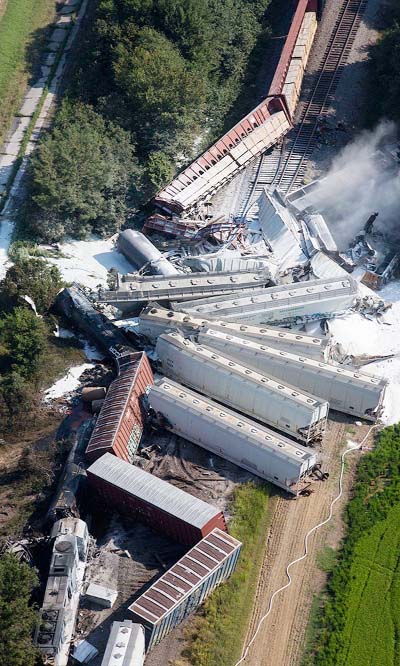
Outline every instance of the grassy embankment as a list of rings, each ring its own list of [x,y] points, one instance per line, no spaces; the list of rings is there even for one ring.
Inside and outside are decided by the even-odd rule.
[[[4,14],[0,19],[0,143],[4,138],[12,117],[17,111],[32,70],[37,64],[38,54],[44,43],[44,28],[53,20],[55,9],[55,0],[8,0]]]
[[[201,616],[196,619],[194,627],[189,636],[189,646],[185,651],[184,656],[188,661],[178,661],[177,664],[185,665],[189,663],[198,666],[231,666],[240,656],[253,604],[257,582],[265,547],[265,536],[272,513],[269,485],[248,483],[237,487],[232,505],[233,519],[229,526],[230,533],[243,542],[243,548],[237,569],[229,581],[214,592],[204,606]]]
[[[302,662],[306,666],[399,666],[400,660],[400,424],[386,429],[380,433],[375,450],[364,457],[359,466],[357,483],[346,513],[347,533],[337,563],[333,565],[325,593],[317,600],[311,620],[310,629],[314,634],[314,641],[308,641],[307,652]]]

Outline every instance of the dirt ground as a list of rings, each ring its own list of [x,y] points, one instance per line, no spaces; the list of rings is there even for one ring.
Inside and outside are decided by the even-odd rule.
[[[340,456],[346,445],[347,440],[361,441],[369,429],[368,425],[356,425],[338,415],[337,420],[329,420],[329,429],[322,449],[323,470],[329,470],[329,480],[312,485],[315,491],[310,497],[291,501],[281,498],[277,501],[269,532],[266,538],[266,552],[258,583],[253,615],[245,644],[250,640],[260,619],[267,610],[272,593],[287,582],[285,571],[287,564],[304,553],[303,539],[308,530],[328,516],[330,503],[337,494],[340,465]],[[320,592],[326,580],[325,574],[317,567],[316,558],[326,545],[337,549],[343,535],[342,512],[349,495],[357,462],[363,453],[355,452],[349,456],[344,479],[344,494],[336,506],[332,521],[311,536],[309,543],[309,556],[291,570],[293,584],[275,598],[271,614],[265,620],[245,662],[246,666],[295,666],[300,663],[311,605],[314,595]]]
[[[6,8],[7,4],[7,0],[0,0],[0,20],[3,15],[4,15]]]

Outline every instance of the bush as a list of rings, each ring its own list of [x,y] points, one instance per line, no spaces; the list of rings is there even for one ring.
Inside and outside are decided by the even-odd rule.
[[[56,266],[50,265],[42,259],[32,259],[28,257],[24,257],[7,270],[6,276],[0,283],[0,310],[10,310],[21,302],[21,297],[26,296],[30,297],[34,302],[39,313],[46,313],[53,303],[57,294],[63,285],[60,272]]]
[[[0,321],[0,343],[1,355],[0,360],[1,368],[5,371],[15,372],[23,378],[28,379],[33,378],[38,372],[41,361],[46,339],[46,329],[42,319],[36,316],[34,312],[23,307],[19,307],[14,309],[11,313],[3,317]]]

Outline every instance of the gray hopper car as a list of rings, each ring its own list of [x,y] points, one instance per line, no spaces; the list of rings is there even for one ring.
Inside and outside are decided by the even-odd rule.
[[[187,314],[166,309],[159,306],[149,306],[140,313],[138,333],[148,339],[151,343],[155,344],[160,334],[172,329],[178,329],[185,335],[196,335],[202,327],[212,326],[213,330],[219,330],[274,347],[320,360],[328,360],[330,349],[329,340],[286,329],[281,329],[277,327],[262,327],[230,322],[197,318]]]
[[[250,323],[254,324],[267,323],[298,323],[310,320],[329,318],[336,314],[345,312],[354,305],[357,294],[357,284],[352,278],[330,279],[316,280],[276,286],[248,294],[227,297],[217,297],[171,304],[174,310],[185,312],[195,317]]]
[[[373,421],[377,419],[381,412],[387,382],[383,379],[372,376],[362,371],[340,367],[320,361],[297,355],[238,337],[211,329],[204,329],[199,336],[199,343],[214,349],[228,357],[244,364],[248,367],[276,378],[322,398],[328,401],[332,409]]]
[[[142,308],[144,304],[154,302],[165,302],[185,300],[193,298],[203,298],[209,296],[221,296],[244,290],[257,290],[270,282],[269,272],[265,270],[248,271],[183,274],[171,277],[141,277],[133,276],[132,279],[126,276],[122,285],[118,290],[105,292],[99,297],[99,301],[113,305],[122,311],[132,311]]]
[[[162,421],[167,429],[272,483],[295,495],[301,490],[301,482],[314,468],[317,462],[316,453],[244,417],[236,412],[223,408],[219,404],[168,379],[162,378],[149,391],[149,404],[155,412],[163,417]]]
[[[204,347],[185,339],[178,333],[173,332],[159,337],[156,348],[165,374],[169,377],[251,417],[291,435],[304,443],[309,443],[322,437],[325,428],[329,407],[328,403],[298,390],[258,372],[252,370]]]

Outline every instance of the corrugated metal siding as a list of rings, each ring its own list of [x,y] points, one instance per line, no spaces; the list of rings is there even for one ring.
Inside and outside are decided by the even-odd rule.
[[[174,332],[159,336],[155,349],[161,360],[164,372],[167,376],[219,401],[223,404],[238,410],[266,424],[288,433],[305,442],[319,438],[324,430],[329,406],[327,402],[298,390],[289,385],[233,361],[221,354],[185,339],[179,333]]]
[[[130,606],[129,610],[138,621],[145,627],[147,648],[150,650],[155,645],[187,616],[196,609],[213,590],[218,585],[229,577],[235,568],[240,552],[242,544],[231,536],[219,530],[215,529],[192,549]]]
[[[165,418],[167,428],[200,446],[295,494],[298,492],[297,484],[302,477],[311,471],[317,461],[316,453],[238,414],[168,379],[161,379],[150,389],[149,402],[154,411]]]
[[[223,513],[213,506],[156,477],[109,454],[105,454],[102,458],[98,459],[87,471],[89,481],[104,499],[106,503],[111,505],[121,512],[141,520],[155,529],[185,544],[193,544],[216,527],[226,530],[226,526]]]
[[[92,462],[105,453],[109,452],[122,459],[131,462],[139,444],[144,427],[145,415],[141,402],[143,396],[147,389],[154,381],[153,374],[147,356],[143,351],[126,355],[119,359],[119,375],[111,384],[101,409],[93,432],[86,450],[86,456]]]

